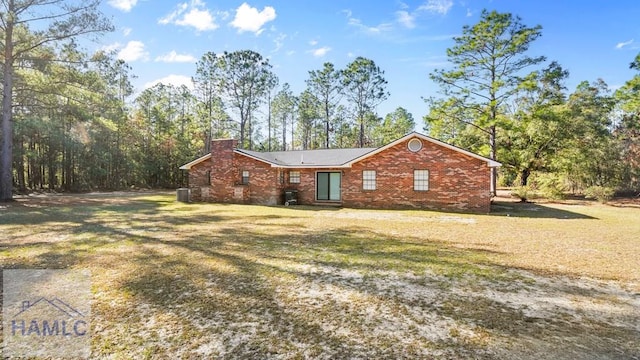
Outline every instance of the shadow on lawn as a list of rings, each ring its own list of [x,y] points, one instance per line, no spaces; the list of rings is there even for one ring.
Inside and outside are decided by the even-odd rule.
[[[546,317],[527,315],[528,306],[518,306],[489,297],[484,293],[514,292],[513,285],[519,278],[490,263],[473,250],[451,248],[439,243],[405,244],[402,239],[381,236],[362,229],[354,228],[327,232],[310,232],[273,236],[246,230],[230,231],[214,240],[196,236],[177,242],[149,238],[144,241],[163,247],[178,248],[185,256],[167,257],[153,251],[138,255],[134,263],[143,265],[122,286],[142,301],[169,312],[180,309],[186,318],[196,318],[207,334],[227,334],[225,356],[274,356],[292,351],[300,356],[343,357],[421,357],[423,349],[438,349],[437,353],[448,357],[507,358],[514,354],[521,358],[543,358],[538,353],[547,353],[549,358],[616,357],[637,354],[634,339],[638,333],[628,326],[612,325],[597,318],[598,311],[582,310],[575,317],[568,308],[559,307]],[[398,312],[388,326],[402,328],[416,312],[428,312],[431,319],[454,319],[459,326],[467,326],[491,338],[490,343],[502,343],[499,349],[493,349],[489,344],[453,336],[431,339],[426,335],[415,337],[411,333],[391,335],[365,315],[381,306],[393,306]],[[588,287],[562,285],[551,282],[541,286],[529,284],[525,295],[560,303],[574,297],[588,297],[598,301],[611,301],[611,293]],[[309,304],[303,293],[324,287],[334,289],[333,293],[360,294],[352,299],[322,295]],[[441,291],[438,299],[406,298],[401,295],[408,285],[428,292]],[[473,284],[479,290],[462,297],[448,291],[449,287],[467,283]],[[359,304],[359,296],[370,299],[370,304]],[[227,265],[223,272],[215,265],[223,263]],[[384,272],[396,273],[390,280]]]
[[[586,215],[561,209],[559,209],[538,204],[526,202],[492,202],[490,216],[507,216],[533,218],[569,219],[596,219],[596,218]]]
[[[457,267],[461,261],[438,258],[433,249],[425,246],[407,251],[403,260],[396,251],[385,251],[385,242],[392,239],[373,239],[374,234],[364,234],[358,229],[346,231],[323,233],[310,232],[273,236],[251,231],[225,231],[225,235],[213,239],[193,236],[178,242],[148,238],[145,242],[176,249],[185,255],[168,258],[153,250],[136,256],[135,264],[145,264],[121,285],[141,301],[169,312],[179,310],[188,318],[195,318],[198,325],[203,327],[205,334],[223,337],[224,357],[268,357],[286,353],[290,357],[356,358],[365,356],[376,357],[420,357],[425,346],[445,348],[447,353],[458,354],[474,350],[463,346],[425,341],[420,343],[400,342],[396,335],[369,333],[366,318],[357,304],[353,308],[349,301],[321,300],[318,308],[309,308],[295,300],[297,293],[287,285],[297,286],[298,282],[334,287],[368,296],[371,284],[358,284],[341,281],[339,276],[325,276],[286,267],[290,263],[339,271],[376,271],[380,269],[423,272],[430,261]],[[321,253],[333,252],[333,246],[340,248],[334,252],[340,259],[323,261],[318,259]],[[398,302],[393,296],[369,294],[380,302]],[[361,235],[373,242],[365,252]]]
[[[639,352],[633,339],[639,334],[631,328],[598,320],[587,309],[575,317],[563,308],[545,318],[525,314],[526,308],[496,300],[491,294],[527,289],[529,295],[547,299],[561,304],[575,297],[589,297],[600,302],[611,301],[610,293],[592,288],[561,286],[555,283],[518,285],[521,277],[493,263],[486,252],[461,248],[434,240],[419,241],[381,234],[359,227],[316,231],[301,226],[291,227],[291,233],[270,234],[265,226],[255,222],[278,220],[281,216],[272,214],[239,216],[220,210],[190,215],[186,207],[178,217],[152,201],[134,201],[110,207],[114,214],[105,221],[95,215],[106,208],[92,203],[67,209],[23,209],[25,218],[14,216],[18,224],[31,225],[64,222],[71,226],[56,230],[70,235],[52,243],[1,243],[11,267],[34,268],[89,268],[93,273],[96,295],[93,314],[104,330],[93,334],[93,357],[114,357],[110,344],[117,344],[122,357],[170,357],[180,352],[185,357],[200,357],[202,346],[213,344],[211,357],[224,357],[398,358],[442,357],[447,358],[599,358],[635,357]],[[524,210],[554,218],[588,218],[576,213],[571,217],[557,209]],[[429,334],[429,322],[435,320],[454,326],[442,336]],[[35,247],[43,249],[29,259],[11,253]],[[464,286],[473,287],[463,297],[449,289]],[[486,336],[486,341],[468,336],[469,329]],[[317,290],[327,288],[346,295],[342,297]],[[384,319],[365,316],[371,312],[388,316]],[[118,294],[127,298],[110,298],[102,293]],[[303,292],[318,297],[311,303]],[[405,291],[414,291],[417,296],[405,297]],[[189,225],[189,231],[180,232],[182,225]]]
[[[504,201],[493,201],[491,205],[491,212],[487,215],[496,216],[508,216],[528,218],[574,219],[597,219],[593,217],[575,212],[564,210],[529,202],[524,203]],[[324,206],[300,205],[291,207],[291,209],[295,209],[304,212],[313,211],[317,212],[324,211],[338,211],[344,208],[337,206]],[[475,212],[450,210],[444,209],[436,210],[429,210],[430,211],[436,211],[443,214],[455,214],[479,215]],[[400,212],[421,210],[413,208],[402,208],[400,209],[382,209],[382,211],[391,211]],[[356,209],[359,210],[368,210],[375,211],[381,209]]]

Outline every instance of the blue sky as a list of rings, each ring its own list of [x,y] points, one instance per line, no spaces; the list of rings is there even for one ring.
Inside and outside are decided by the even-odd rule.
[[[541,25],[543,35],[531,46],[529,54],[533,56],[544,55],[550,60],[556,60],[571,73],[567,85],[570,91],[581,81],[603,78],[614,90],[635,74],[627,66],[640,51],[640,3],[635,0],[597,1],[504,0],[330,1],[261,0],[237,1],[192,0],[186,1],[152,0],[104,0],[103,12],[111,18],[117,30],[103,37],[97,48],[115,50],[118,56],[129,63],[138,77],[134,82],[137,92],[159,81],[176,84],[188,84],[195,73],[195,63],[204,53],[251,49],[269,58],[281,83],[288,82],[296,93],[304,89],[309,70],[321,69],[323,62],[331,62],[341,69],[359,55],[369,58],[384,70],[391,96],[377,108],[382,117],[401,105],[410,111],[421,129],[423,116],[429,111],[421,98],[437,95],[437,88],[427,77],[435,68],[447,68],[446,49],[453,45],[452,37],[460,34],[463,26],[476,24],[483,9],[510,12],[521,17],[526,26]]]

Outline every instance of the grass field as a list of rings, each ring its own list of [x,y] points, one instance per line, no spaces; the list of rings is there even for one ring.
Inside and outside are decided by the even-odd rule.
[[[633,202],[610,205],[591,203],[541,204],[497,203],[490,216],[422,211],[386,211],[304,207],[271,207],[211,204],[185,204],[174,202],[174,194],[135,194],[27,197],[11,204],[0,204],[0,266],[5,269],[90,269],[92,276],[92,358],[126,359],[135,358],[163,359],[186,358],[363,358],[640,359],[640,206]]]

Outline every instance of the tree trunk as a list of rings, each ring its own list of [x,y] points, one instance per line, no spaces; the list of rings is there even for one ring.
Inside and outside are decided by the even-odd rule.
[[[328,103],[328,99],[325,99],[325,146],[324,146],[327,150],[329,147],[329,143],[330,123],[330,115]]]
[[[525,168],[527,169],[523,169],[520,174],[521,177],[520,182],[520,186],[527,186],[528,184],[528,177],[530,176],[531,172],[529,168]]]
[[[20,193],[26,193],[25,165],[24,152],[24,141],[22,137],[20,137],[18,145],[19,150],[19,154],[18,158],[16,162],[16,167],[18,187]]]
[[[364,119],[362,116],[360,119],[360,124],[359,143],[359,147],[362,148],[364,147],[364,132],[365,128],[364,123]]]
[[[492,125],[490,128],[490,159],[496,161],[496,152],[497,148],[496,141],[496,126]],[[497,194],[497,168],[492,166],[491,171],[491,180],[490,189],[491,195],[495,197]]]
[[[291,140],[292,138],[291,145],[291,150],[294,150],[295,141],[294,140],[295,120],[296,121],[295,115],[292,115],[291,118],[291,127],[290,125],[291,133]]]
[[[245,127],[246,123],[244,119],[241,119],[240,124],[240,136],[239,147],[242,149],[246,148],[245,147],[245,131],[246,131]]]
[[[268,149],[269,153],[272,149],[271,147],[272,129],[272,125],[271,120],[272,122],[271,115],[271,93],[269,90],[268,97]]]
[[[283,115],[282,128],[282,151],[286,151],[286,131],[287,127],[286,126],[287,122],[286,115]]]
[[[13,94],[13,20],[13,1],[9,1],[6,25],[4,41],[3,87],[2,110],[2,143],[0,147],[0,201],[8,201],[12,200],[13,181],[12,174],[13,140],[12,98]]]

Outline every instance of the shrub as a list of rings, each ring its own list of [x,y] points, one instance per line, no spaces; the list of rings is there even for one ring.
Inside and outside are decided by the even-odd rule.
[[[521,186],[514,188],[511,193],[512,196],[519,198],[521,202],[526,202],[535,198],[536,198],[536,193],[534,189],[530,186]]]
[[[556,175],[547,173],[545,174],[541,174],[535,178],[539,186],[543,197],[550,199],[559,200],[564,199],[565,195],[566,188],[561,178]]]
[[[615,191],[613,188],[600,186],[592,186],[584,190],[585,197],[589,199],[597,199],[599,202],[604,203],[613,198]]]

